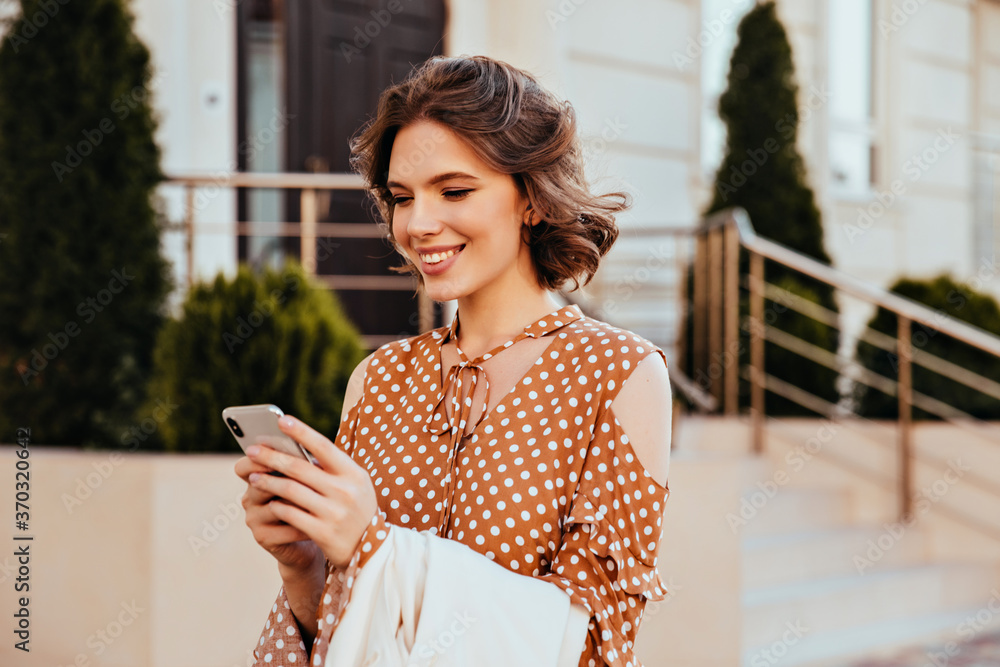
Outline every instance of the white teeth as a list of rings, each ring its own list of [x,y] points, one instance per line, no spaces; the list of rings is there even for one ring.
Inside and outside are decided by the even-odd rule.
[[[436,264],[452,256],[458,252],[460,248],[455,248],[443,253],[434,253],[427,255],[421,255],[421,260],[428,264]]]

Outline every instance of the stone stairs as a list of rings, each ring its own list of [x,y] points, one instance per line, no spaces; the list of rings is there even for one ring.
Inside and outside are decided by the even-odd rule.
[[[1000,613],[984,613],[994,591],[1000,590],[1000,570],[994,562],[973,560],[931,561],[920,523],[907,527],[895,522],[872,523],[855,521],[851,489],[769,485],[770,459],[748,457],[746,488],[740,514],[726,518],[740,531],[742,551],[742,664],[753,667],[771,665],[820,667],[844,664],[852,657],[866,656],[935,638],[960,640],[987,627],[1000,627]],[[1000,595],[994,604],[1000,612]]]

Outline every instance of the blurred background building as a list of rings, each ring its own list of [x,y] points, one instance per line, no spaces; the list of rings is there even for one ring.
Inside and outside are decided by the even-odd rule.
[[[348,140],[373,112],[380,91],[431,55],[485,54],[529,70],[576,109],[595,189],[628,189],[636,206],[619,219],[622,235],[591,285],[573,294],[587,313],[642,334],[666,350],[677,396],[672,461],[661,565],[669,599],[648,605],[636,651],[647,666],[999,665],[996,631],[1000,623],[1000,452],[1000,321],[983,318],[973,329],[967,292],[949,292],[936,304],[895,301],[886,291],[904,277],[924,280],[946,273],[980,293],[1000,297],[996,255],[1000,245],[1000,3],[996,0],[777,0],[777,13],[791,43],[797,87],[798,145],[822,220],[833,272],[742,236],[732,215],[712,235],[702,229],[726,150],[726,131],[718,112],[741,19],[761,3],[728,0],[131,0],[136,32],[150,49],[155,71],[150,84],[166,181],[158,188],[165,252],[173,265],[175,314],[191,282],[235,274],[240,263],[273,268],[296,256],[339,296],[369,348],[449,322],[453,304],[429,304],[414,296],[412,280],[388,270],[399,262],[377,231],[355,180],[330,190],[302,175],[348,173]],[[234,445],[226,442],[193,443],[214,454],[111,453],[37,447],[36,651],[29,659],[0,645],[0,664],[243,667],[279,584],[272,559],[254,543],[239,514],[244,485],[233,475]],[[835,378],[880,388],[882,404],[862,403],[858,413],[829,386],[791,386],[775,377],[778,346],[831,369]],[[761,258],[826,278],[838,291],[836,313],[770,284],[754,293]],[[770,314],[797,311],[842,332],[832,350],[773,329]],[[767,329],[768,367],[747,335],[755,326]],[[804,410],[772,410],[771,397],[779,395]],[[15,569],[0,557],[0,583],[7,586]],[[196,399],[163,420],[189,419]],[[232,187],[254,173],[267,178],[252,187]],[[0,463],[12,470],[15,452],[4,446]],[[120,608],[140,608],[124,630]],[[113,643],[94,639],[117,628]],[[859,340],[877,352],[862,356]]]
[[[600,186],[625,186],[635,194],[636,208],[622,218],[623,237],[583,300],[596,306],[615,297],[615,321],[668,346],[677,334],[676,309],[663,306],[672,293],[660,280],[625,289],[629,267],[649,261],[648,240],[629,235],[630,228],[693,227],[710,196],[726,137],[715,106],[724,87],[739,19],[754,4],[748,0],[636,1],[610,6],[597,0],[530,1],[400,0],[398,15],[379,2],[282,2],[278,0],[174,1],[134,0],[137,28],[152,52],[158,75],[155,104],[162,117],[159,135],[166,174],[208,173],[349,171],[347,140],[371,113],[380,90],[430,54],[489,54],[530,70],[575,106],[590,157],[591,178]],[[797,0],[777,2],[792,44],[800,96],[800,146],[825,224],[826,244],[837,268],[884,286],[904,275],[922,277],[950,270],[959,279],[984,278],[982,288],[999,295],[994,258],[998,247],[996,165],[1000,127],[1000,49],[991,37],[1000,31],[1000,4],[992,1]],[[268,263],[295,241],[215,230],[198,232],[195,273],[205,278],[242,260]],[[298,220],[298,200],[274,190],[223,191],[199,203],[198,222]],[[342,293],[369,335],[382,335],[415,329],[406,319],[414,307],[406,290],[379,291],[379,312],[362,314],[362,294]],[[378,240],[338,240],[345,246],[318,269],[333,274],[333,262],[357,261],[351,273],[383,273],[395,260]],[[346,222],[363,216],[357,193],[341,193],[331,199],[321,219]],[[854,332],[871,313],[847,311],[844,328]],[[180,235],[170,248],[180,278],[185,268]],[[175,191],[170,212],[175,221],[183,218],[181,195]]]

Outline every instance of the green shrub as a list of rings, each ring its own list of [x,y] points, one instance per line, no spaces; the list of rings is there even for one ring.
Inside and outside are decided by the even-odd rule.
[[[927,280],[900,279],[890,291],[1000,336],[1000,308],[996,300],[954,280],[948,274]],[[1000,401],[964,384],[953,381],[914,363],[912,376],[914,392],[926,395],[981,419],[1000,419]],[[949,337],[936,330],[913,322],[911,326],[911,340],[914,348],[939,357],[994,381],[1000,381],[1000,360],[985,352]],[[898,398],[858,383],[854,396],[859,414],[869,418],[898,419]],[[867,369],[893,380],[898,380],[898,356],[860,340],[856,352],[858,362]],[[867,326],[895,338],[898,331],[897,315],[880,307]],[[913,419],[935,419],[940,418],[914,406]]]
[[[32,441],[46,445],[109,445],[131,422],[150,372],[156,335],[165,317],[163,302],[170,288],[169,266],[160,253],[160,234],[151,200],[160,177],[159,150],[154,141],[156,123],[150,103],[153,76],[149,52],[135,35],[124,0],[88,0],[81,2],[47,2],[24,0],[0,43],[0,285],[0,442],[12,441],[16,426],[32,427]]]
[[[712,199],[704,212],[704,217],[733,206],[746,209],[757,234],[829,265],[831,261],[825,249],[821,216],[809,185],[804,162],[797,150],[797,133],[802,100],[798,95],[791,47],[773,1],[758,3],[748,11],[738,26],[736,45],[731,57],[726,90],[719,99],[719,113],[727,128],[725,155],[716,174]],[[768,342],[765,351],[765,371],[832,404],[841,399],[836,386],[837,372]],[[833,287],[766,259],[765,280],[805,297],[831,311],[839,311]],[[783,312],[770,324],[833,354],[837,353],[840,331],[790,310]],[[765,396],[765,411],[771,415],[813,415],[809,409],[769,391]],[[743,333],[741,363],[749,363],[749,338]],[[746,275],[749,263],[746,251],[740,249],[740,274]],[[742,382],[740,406],[749,407],[749,386]],[[741,321],[749,314],[745,292],[740,307]],[[690,369],[693,361],[689,358],[684,365]],[[767,301],[765,311],[773,306]]]
[[[234,452],[237,446],[220,416],[224,407],[235,405],[273,403],[331,438],[335,436],[343,406],[343,396],[352,370],[366,356],[359,333],[344,314],[333,292],[309,279],[298,264],[291,263],[281,272],[269,270],[259,277],[244,265],[232,281],[220,274],[213,283],[194,286],[184,304],[181,317],[166,324],[158,340],[146,414],[153,415],[156,428],[152,438],[137,431],[122,439],[122,444],[140,448],[162,447],[169,451]]]

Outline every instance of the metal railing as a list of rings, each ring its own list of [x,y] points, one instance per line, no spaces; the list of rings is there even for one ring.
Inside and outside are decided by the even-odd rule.
[[[183,233],[186,262],[186,286],[190,287],[195,281],[195,246],[199,233],[232,232],[241,236],[300,237],[300,262],[307,273],[333,289],[368,290],[375,292],[389,290],[415,291],[417,284],[413,277],[404,275],[317,275],[318,238],[384,238],[384,234],[378,226],[370,222],[347,221],[343,222],[320,222],[322,194],[335,190],[364,191],[365,185],[360,175],[348,173],[272,173],[226,172],[219,174],[182,174],[168,175],[163,185],[183,187],[184,213],[182,222],[168,228]],[[239,188],[258,189],[299,190],[300,222],[284,221],[215,223],[196,220],[196,193],[200,190],[235,189]],[[425,331],[433,327],[433,302],[420,291],[418,298],[419,329]],[[395,337],[365,335],[365,344],[372,349]]]
[[[928,307],[861,280],[772,241],[757,236],[745,211],[733,208],[715,215],[694,231],[695,243],[693,268],[692,341],[693,369],[704,371],[709,359],[739,348],[740,317],[738,292],[740,283],[739,248],[749,252],[749,304],[750,362],[745,375],[751,383],[750,411],[753,451],[760,454],[764,450],[765,390],[779,394],[814,411],[832,417],[846,416],[841,409],[765,373],[764,341],[779,345],[819,364],[842,372],[845,368],[835,355],[767,324],[764,318],[764,299],[781,299],[786,306],[830,326],[839,327],[837,314],[803,298],[764,281],[764,259],[770,260],[895,314],[898,321],[896,338],[870,330],[863,333],[860,339],[898,356],[898,380],[888,379],[849,361],[859,372],[861,382],[898,398],[898,490],[900,518],[906,518],[912,513],[913,485],[912,410],[914,406],[945,420],[984,432],[990,427],[967,414],[936,399],[914,392],[912,367],[915,362],[943,376],[1000,400],[1000,383],[921,350],[913,350],[910,325],[917,323],[1000,358],[1000,337]],[[710,391],[728,415],[738,412],[739,362],[725,364],[722,374],[716,374]]]
[[[672,384],[703,412],[739,413],[739,378],[750,380],[750,412],[753,452],[764,451],[765,392],[776,393],[817,413],[832,417],[846,417],[842,409],[765,372],[765,341],[790,350],[803,357],[842,373],[849,365],[864,384],[897,398],[898,499],[901,519],[911,514],[913,493],[913,452],[912,411],[915,407],[952,422],[984,431],[985,424],[934,398],[913,391],[913,363],[1000,400],[1000,383],[921,350],[915,350],[910,339],[911,325],[917,323],[1000,358],[1000,337],[852,276],[756,234],[745,211],[734,208],[714,215],[696,228],[665,228],[628,231],[633,236],[649,237],[670,235],[675,243],[691,242],[691,264],[680,252],[673,267],[681,327],[690,319],[692,376],[708,380],[704,385],[685,376],[675,365],[670,368]],[[194,247],[199,232],[225,230],[248,236],[299,236],[302,265],[308,273],[316,275],[317,238],[382,238],[381,229],[370,222],[319,222],[320,194],[328,190],[363,190],[363,181],[354,174],[288,174],[232,173],[224,175],[179,175],[168,178],[166,183],[184,188],[184,220],[178,227],[184,232],[188,285],[194,281]],[[898,379],[886,378],[766,323],[764,299],[779,300],[793,310],[835,328],[840,327],[838,314],[764,280],[764,260],[770,260],[897,315],[897,337],[867,330],[860,339],[899,358]],[[200,188],[271,188],[300,191],[300,222],[209,223],[196,221],[195,192]],[[415,281],[410,276],[352,276],[330,275],[316,277],[335,289],[415,289]],[[420,293],[420,332],[433,327],[432,301]],[[741,329],[749,333],[749,365],[741,370],[739,359]],[[682,329],[676,337],[674,359],[685,358],[688,333]],[[741,283],[749,289],[749,317],[741,323],[740,304]],[[750,255],[747,276],[740,275],[741,248]],[[688,314],[688,269],[691,273],[691,306]],[[728,360],[712,372],[712,358]],[[383,341],[368,335],[365,342],[375,347]],[[601,308],[590,308],[600,317]]]

